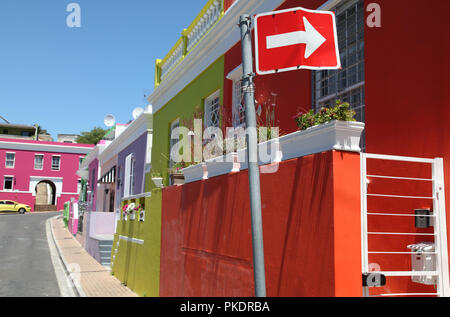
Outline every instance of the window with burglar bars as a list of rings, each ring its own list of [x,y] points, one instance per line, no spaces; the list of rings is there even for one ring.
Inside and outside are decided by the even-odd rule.
[[[44,155],[40,155],[36,154],[35,156],[34,169],[37,170],[41,170],[43,169]]]
[[[60,170],[61,157],[59,156],[52,156],[52,162],[51,169],[54,170]]]
[[[244,104],[242,88],[241,79],[237,79],[233,81],[233,106],[232,110],[233,120],[233,127],[241,127],[245,128],[245,108]]]
[[[365,122],[365,91],[364,34],[364,0],[350,0],[333,9],[336,15],[337,32],[339,47],[342,69],[336,70],[325,70],[313,71],[313,101],[314,111],[318,111],[323,107],[332,107],[338,99],[344,102],[348,102],[352,110],[356,112],[355,119],[360,122]],[[365,150],[365,139],[363,134],[361,148]]]
[[[213,94],[207,98],[205,100],[205,112],[204,110],[205,116],[205,123],[206,127],[215,127],[219,128],[220,126],[220,89]]]
[[[240,127],[245,128],[246,124],[245,119],[245,115],[244,94],[242,88],[242,64],[241,64],[229,73],[226,78],[232,81],[232,124],[234,128]]]

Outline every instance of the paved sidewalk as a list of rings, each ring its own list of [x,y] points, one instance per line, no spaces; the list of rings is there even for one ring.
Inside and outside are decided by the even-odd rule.
[[[137,297],[137,295],[121,283],[118,279],[111,275],[109,271],[88,254],[87,252],[69,232],[64,226],[62,217],[58,217],[51,219],[51,226],[56,245],[66,265],[66,269],[72,273],[71,275],[75,281],[78,280],[82,290],[82,296],[93,297]],[[78,275],[78,267],[80,272]]]

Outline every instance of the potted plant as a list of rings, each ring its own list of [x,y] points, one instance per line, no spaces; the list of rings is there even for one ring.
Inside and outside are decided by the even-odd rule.
[[[128,215],[130,220],[134,220],[135,218],[136,210],[137,212],[140,208],[140,205],[136,206],[136,204],[135,203],[131,203],[123,206],[122,211],[123,209],[124,219],[125,221],[126,219],[127,221]]]
[[[361,152],[360,143],[361,135],[364,129],[364,123],[358,122],[354,119],[355,112],[351,110],[348,103],[337,100],[335,107],[329,108],[323,108],[315,114],[312,110],[306,113],[300,113],[295,116],[295,120],[299,128],[299,131],[280,137],[280,143],[283,154],[283,160],[299,157],[315,153],[332,150],[336,150],[357,152]]]
[[[184,179],[183,169],[191,165],[190,163],[187,163],[183,161],[176,163],[169,169],[169,173],[170,183],[172,185],[180,185],[184,184]]]
[[[128,206],[130,205],[126,204],[122,207],[123,220],[126,221],[127,221],[128,215]]]
[[[154,183],[158,188],[162,188],[163,186],[163,178],[159,172],[153,172],[151,175],[152,180]]]
[[[139,205],[139,220],[140,222],[144,222],[145,220],[145,209],[143,205]]]

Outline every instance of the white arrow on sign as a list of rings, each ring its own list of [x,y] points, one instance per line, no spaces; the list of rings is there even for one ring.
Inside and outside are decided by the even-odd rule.
[[[303,19],[304,24],[305,28],[305,31],[298,31],[287,33],[270,36],[267,36],[266,40],[267,44],[267,49],[269,49],[287,46],[301,44],[306,44],[305,57],[306,59],[310,57],[326,40],[310,23],[304,16]]]

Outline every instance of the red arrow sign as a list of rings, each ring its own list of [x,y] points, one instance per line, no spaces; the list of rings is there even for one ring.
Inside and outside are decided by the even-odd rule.
[[[259,75],[301,69],[338,69],[341,67],[340,62],[335,19],[335,13],[328,11],[311,10],[300,8],[291,9],[271,12],[260,14],[255,17],[255,28],[256,70]]]

